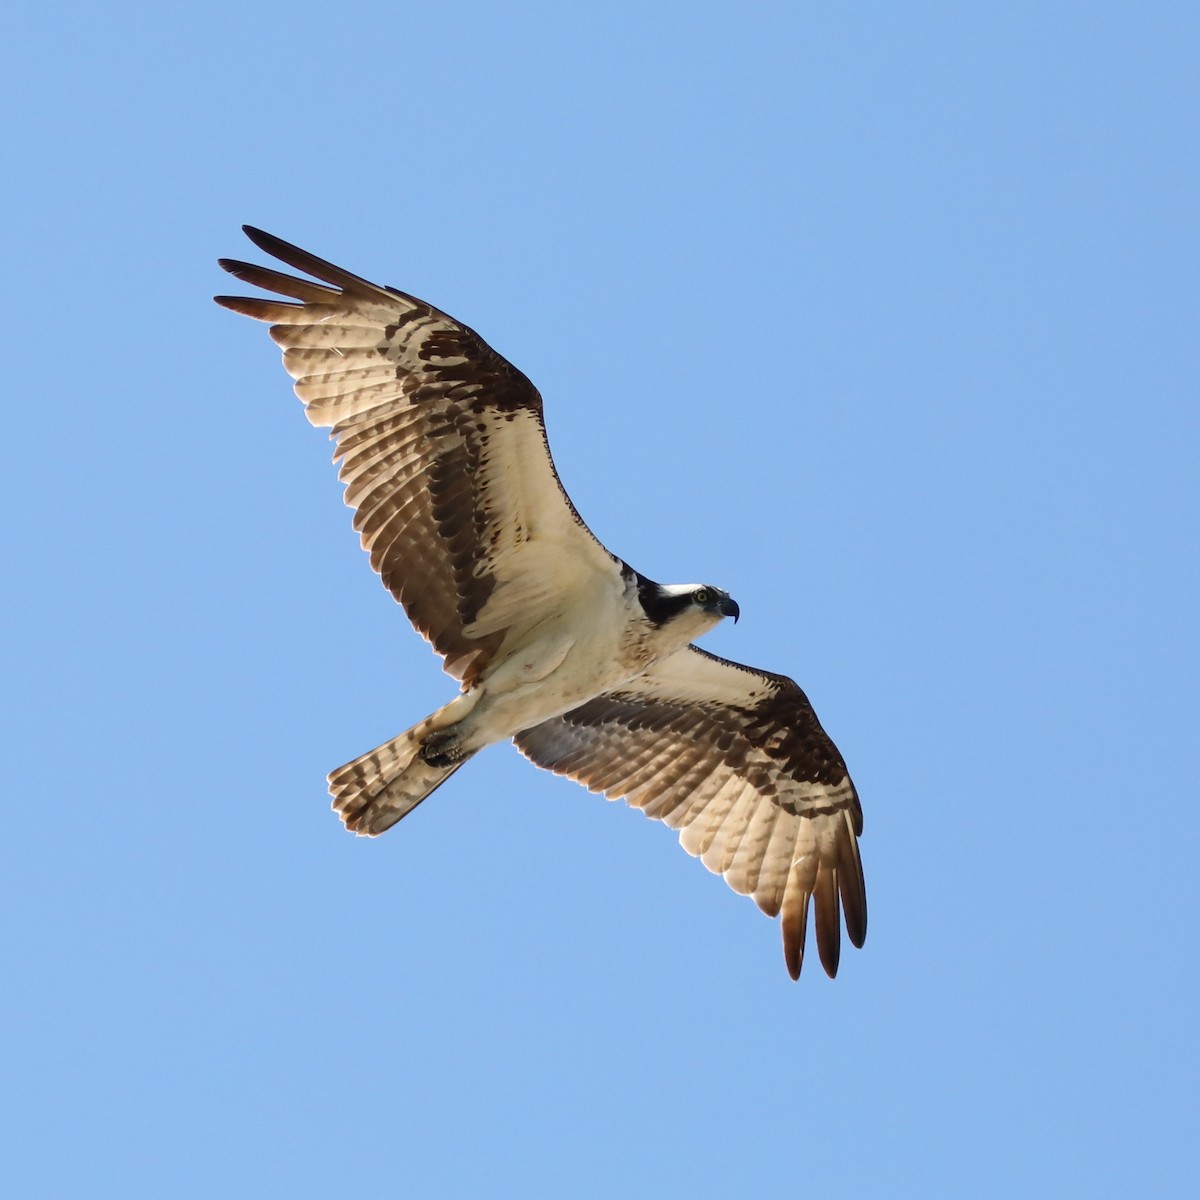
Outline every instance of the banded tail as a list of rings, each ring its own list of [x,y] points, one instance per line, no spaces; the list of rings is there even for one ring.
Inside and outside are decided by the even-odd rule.
[[[443,766],[432,766],[419,754],[422,737],[429,732],[430,721],[426,720],[332,772],[327,779],[333,808],[341,817],[347,829],[360,835],[375,836],[385,831],[404,817],[451,776],[467,760],[468,756]]]

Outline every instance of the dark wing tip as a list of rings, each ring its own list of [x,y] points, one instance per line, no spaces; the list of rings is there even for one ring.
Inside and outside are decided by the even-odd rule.
[[[803,964],[808,920],[809,898],[806,892],[796,897],[785,897],[782,918],[783,947],[786,967],[792,980],[797,981],[800,976]]]
[[[799,980],[803,963],[803,947],[794,943],[785,947],[785,963],[790,977],[794,982]]]
[[[861,887],[856,889],[851,885],[842,886],[842,898],[846,929],[851,945],[860,950],[864,945],[867,931],[867,914],[865,894]]]
[[[813,921],[818,953],[823,969],[831,979],[836,977],[840,961],[842,924],[843,918],[850,942],[858,949],[865,943],[867,923],[866,897],[861,868],[856,862],[820,870],[811,897],[805,895],[799,904],[784,906],[782,925],[785,964],[791,978],[798,981],[803,966],[809,909],[813,909]]]
[[[250,225],[243,225],[243,230],[252,242],[264,252],[298,270],[346,290],[360,294],[377,295],[384,290],[365,279],[276,236]]]
[[[218,267],[240,279],[245,275],[263,271],[263,267],[237,259],[225,257],[217,258]]]
[[[241,228],[248,238],[257,246],[266,252],[274,255],[276,247],[287,250],[299,252],[299,248],[259,228],[249,224],[243,224]]]
[[[242,228],[247,237],[260,249],[274,257],[302,269],[308,269],[294,260],[310,261],[330,267],[335,270],[342,270],[332,264],[328,263],[300,247],[281,238],[252,225],[244,224]]]
[[[245,316],[261,321],[287,325],[296,320],[296,314],[304,311],[306,305],[269,299],[228,296],[214,296],[214,301],[223,307]],[[270,335],[278,341],[276,331],[272,330]]]
[[[820,961],[827,975],[835,979],[839,965],[841,942],[841,917],[836,870],[822,867],[818,872],[813,894],[814,904],[814,924]]]
[[[847,934],[852,944],[857,948],[863,948],[867,930],[867,904],[863,871],[857,845],[853,836],[847,834],[843,844],[837,874],[838,886]]]

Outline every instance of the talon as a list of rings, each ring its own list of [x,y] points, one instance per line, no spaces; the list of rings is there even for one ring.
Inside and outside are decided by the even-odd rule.
[[[432,733],[421,743],[419,754],[422,760],[428,765],[435,768],[445,768],[452,765],[463,757],[457,738],[452,732],[445,730]]]

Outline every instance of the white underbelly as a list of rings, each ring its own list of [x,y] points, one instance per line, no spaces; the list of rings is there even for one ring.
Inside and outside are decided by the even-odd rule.
[[[480,682],[480,693],[471,715],[472,732],[489,741],[504,740],[525,729],[570,710],[627,679],[634,672],[620,663],[620,648],[615,639],[589,630],[582,638],[564,633],[543,637],[516,651]]]

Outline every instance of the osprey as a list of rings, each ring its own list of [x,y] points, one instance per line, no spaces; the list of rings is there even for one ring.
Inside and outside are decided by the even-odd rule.
[[[328,776],[334,807],[349,830],[373,837],[394,825],[485,746],[510,739],[533,763],[635,807],[679,831],[682,847],[781,922],[786,967],[794,980],[800,975],[811,899],[818,952],[827,974],[837,974],[842,910],[850,941],[861,947],[866,933],[865,889],[857,842],[862,810],[845,765],[800,688],[789,678],[718,658],[690,643],[739,609],[727,592],[710,584],[660,585],[612,554],[591,534],[560,484],[548,448],[541,397],[529,380],[466,326],[414,296],[372,283],[248,225],[244,231],[260,249],[321,283],[239,261],[218,260],[237,279],[290,299],[216,296],[222,306],[267,323],[311,423],[332,429],[345,495],[372,566],[461,686],[461,693],[431,716]]]

